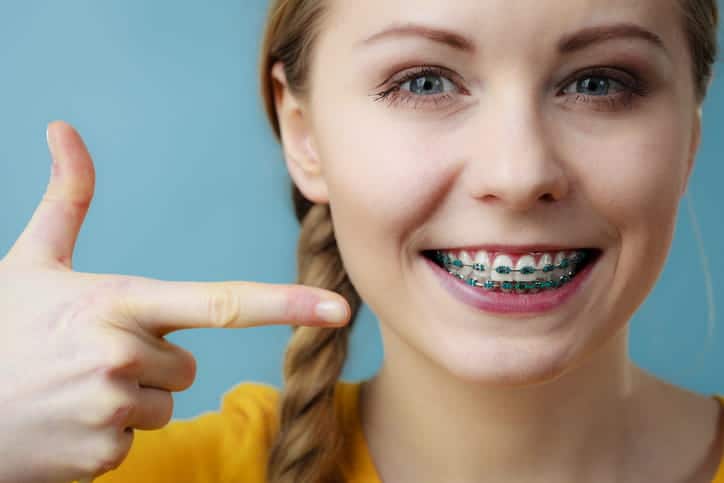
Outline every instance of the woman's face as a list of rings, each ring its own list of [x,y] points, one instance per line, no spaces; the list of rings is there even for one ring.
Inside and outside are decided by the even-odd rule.
[[[352,282],[381,322],[387,358],[418,354],[468,381],[522,383],[550,379],[597,349],[627,322],[658,278],[670,245],[678,206],[698,143],[699,120],[690,70],[691,61],[674,1],[582,0],[558,1],[455,0],[454,4],[432,0],[333,0],[314,52],[310,92],[304,110],[313,154],[320,163],[322,188],[316,200],[330,202],[338,244]],[[517,267],[534,264],[539,277],[558,252],[595,248],[595,261],[563,288],[542,290],[536,294],[505,293],[467,286],[423,257],[424,250],[453,251],[462,248],[490,264]],[[578,36],[583,29],[633,24],[660,37],[662,45],[638,36]],[[498,277],[490,267],[487,279],[511,280],[523,272]],[[294,176],[302,191],[312,192],[310,181]],[[470,290],[487,293],[482,299],[471,295]],[[396,26],[403,30],[378,34]]]

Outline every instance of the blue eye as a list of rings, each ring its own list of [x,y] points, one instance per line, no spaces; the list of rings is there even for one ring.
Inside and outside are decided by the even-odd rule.
[[[595,96],[607,96],[612,88],[612,86],[619,86],[619,89],[615,89],[617,92],[626,90],[627,86],[617,80],[604,76],[587,76],[579,79],[570,85],[576,85],[576,93],[581,94]]]
[[[455,88],[454,84],[444,77],[436,74],[424,74],[411,79],[403,83],[400,87],[412,93],[412,94],[425,96],[430,95],[441,94],[449,91],[451,89],[444,89],[447,87]]]
[[[615,68],[597,67],[576,75],[561,93],[566,99],[566,103],[585,104],[597,110],[614,110],[624,107],[631,107],[634,98],[645,97],[648,93],[648,85],[639,75],[630,73],[625,70]],[[422,107],[437,107],[453,105],[460,96],[471,95],[464,87],[464,80],[447,69],[431,66],[422,66],[393,81],[391,87],[375,96],[376,101],[384,100],[391,106],[404,104],[415,108]]]
[[[376,101],[385,100],[392,106],[400,102],[412,104],[415,108],[429,104],[441,105],[453,99],[456,93],[468,94],[466,90],[457,82],[451,80],[456,75],[447,73],[446,69],[430,66],[423,66],[404,75],[399,79],[392,81],[392,86],[386,90],[375,95]]]

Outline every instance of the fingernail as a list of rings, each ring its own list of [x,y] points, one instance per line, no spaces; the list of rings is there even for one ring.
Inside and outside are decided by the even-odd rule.
[[[318,304],[315,309],[317,315],[326,322],[333,324],[340,324],[346,321],[347,315],[347,311],[344,305],[335,301],[325,301]]]
[[[51,122],[46,125],[46,141],[48,145],[48,147],[52,149],[54,145],[55,139],[55,135],[50,133],[50,127],[52,123],[53,122]]]

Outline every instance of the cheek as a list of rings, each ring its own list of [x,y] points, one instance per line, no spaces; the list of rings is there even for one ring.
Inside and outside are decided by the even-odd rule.
[[[617,243],[615,269],[617,274],[616,281],[609,289],[609,299],[620,305],[622,300],[630,300],[635,307],[644,299],[662,270],[672,242],[681,191],[685,179],[688,150],[688,128],[673,121],[680,119],[669,112],[666,116],[652,117],[643,122],[631,124],[630,129],[620,130],[610,137],[589,138],[585,148],[588,154],[579,158],[581,162],[575,164],[582,187],[580,191],[588,198],[592,211],[610,227]]]
[[[634,127],[625,135],[618,134],[616,139],[589,143],[586,149],[595,154],[585,156],[585,166],[578,166],[578,170],[586,170],[579,177],[584,185],[584,192],[588,193],[594,206],[620,230],[629,230],[644,226],[651,231],[659,232],[670,227],[674,220],[686,172],[687,145],[682,127],[664,125],[652,127],[645,125]]]
[[[362,221],[366,218],[365,229],[383,230],[391,234],[404,232],[406,227],[413,227],[422,220],[437,203],[436,193],[442,193],[451,170],[450,153],[440,138],[434,139],[423,131],[428,128],[410,122],[391,122],[384,114],[384,107],[364,108],[351,105],[318,118],[319,147],[324,166],[324,175],[328,185],[330,203],[337,212],[346,211],[339,219],[341,223],[354,218],[358,229]]]

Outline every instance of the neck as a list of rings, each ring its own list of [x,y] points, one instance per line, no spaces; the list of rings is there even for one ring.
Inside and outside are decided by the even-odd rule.
[[[390,481],[493,481],[580,482],[608,476],[611,481],[618,481],[616,472],[624,468],[633,427],[643,407],[638,398],[643,373],[633,365],[628,356],[628,332],[623,329],[602,348],[578,365],[551,381],[518,387],[482,385],[460,380],[404,343],[392,333],[385,335],[385,360],[379,373],[362,387],[361,404],[363,424],[372,456],[380,474]],[[416,465],[400,465],[405,461],[415,461]]]

